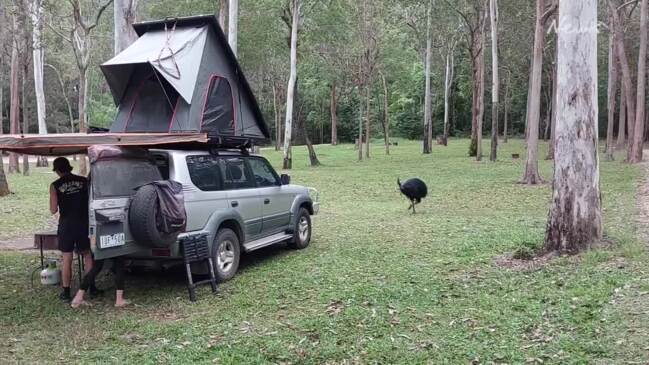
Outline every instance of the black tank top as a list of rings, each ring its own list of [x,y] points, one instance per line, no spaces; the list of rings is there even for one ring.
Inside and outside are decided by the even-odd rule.
[[[88,225],[88,180],[84,177],[71,174],[67,174],[54,182],[53,185],[57,195],[59,214],[60,212],[59,226],[66,225],[72,225],[77,226],[80,230],[87,229]]]

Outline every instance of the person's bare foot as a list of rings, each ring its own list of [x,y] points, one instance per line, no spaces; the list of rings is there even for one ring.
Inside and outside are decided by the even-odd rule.
[[[129,305],[130,303],[129,301],[121,299],[123,300],[119,301],[116,301],[115,305],[115,308],[123,308]]]
[[[73,300],[71,303],[71,307],[75,309],[77,309],[82,306],[92,306],[92,304],[84,300],[78,301]]]

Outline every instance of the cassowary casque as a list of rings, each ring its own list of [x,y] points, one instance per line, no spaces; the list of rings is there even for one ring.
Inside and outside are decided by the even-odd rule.
[[[421,200],[427,196],[427,186],[423,181],[418,178],[413,178],[406,181],[402,184],[398,178],[397,181],[400,191],[404,195],[410,200],[411,204],[407,210],[413,209],[413,214],[416,213],[415,209],[415,205],[421,202]]]

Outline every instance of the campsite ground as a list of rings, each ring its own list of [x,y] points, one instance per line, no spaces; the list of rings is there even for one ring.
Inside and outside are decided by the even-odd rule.
[[[602,181],[607,247],[521,270],[501,267],[495,261],[507,253],[537,248],[542,243],[551,186],[527,187],[515,183],[522,173],[522,161],[512,161],[508,156],[525,151],[520,140],[502,145],[499,163],[476,162],[466,156],[467,140],[452,140],[448,148],[435,147],[432,156],[421,156],[418,142],[402,142],[387,157],[377,143],[371,160],[358,164],[353,146],[316,146],[323,167],[309,168],[304,147],[296,148],[292,181],[320,189],[322,212],[316,219],[312,245],[304,251],[292,251],[278,246],[244,257],[240,273],[214,296],[202,288],[197,304],[188,303],[181,271],[128,276],[127,295],[136,304],[125,310],[112,309],[112,293],[77,313],[56,300],[56,289],[30,285],[29,274],[38,262],[33,252],[0,251],[0,358],[5,362],[36,363],[100,362],[113,363],[387,363],[602,363],[645,363],[649,358],[649,313],[645,304],[649,298],[648,261],[636,199],[638,185],[644,176],[642,167],[601,161]],[[37,168],[31,177],[10,176],[15,194],[0,201],[0,240],[26,235],[47,225],[46,188],[52,176]],[[397,191],[396,179],[418,176],[428,183],[429,194],[413,216],[406,211],[407,202]],[[280,153],[263,150],[275,166],[280,166]],[[550,163],[541,162],[543,177],[551,178]],[[111,281],[104,275],[100,286],[109,287]]]

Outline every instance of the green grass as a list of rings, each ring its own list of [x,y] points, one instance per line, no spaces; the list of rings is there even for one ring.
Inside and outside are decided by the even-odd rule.
[[[279,246],[244,257],[240,273],[213,297],[206,288],[200,290],[198,303],[189,304],[181,272],[128,276],[127,295],[137,306],[121,311],[111,308],[112,294],[78,313],[56,301],[54,288],[29,287],[28,272],[36,263],[35,255],[0,252],[0,356],[10,362],[45,363],[67,362],[148,363],[337,363],[466,364],[476,360],[482,363],[542,363],[564,364],[646,362],[649,358],[649,339],[638,330],[638,323],[649,324],[645,308],[623,299],[640,297],[648,292],[646,268],[649,261],[633,223],[636,215],[635,192],[642,170],[619,162],[601,162],[606,237],[615,244],[574,258],[561,258],[535,270],[522,272],[503,269],[494,264],[494,258],[524,247],[535,247],[542,243],[551,186],[529,187],[518,185],[524,162],[510,160],[511,153],[525,153],[520,140],[502,146],[499,163],[476,162],[466,156],[468,140],[452,140],[448,148],[435,147],[432,156],[422,156],[418,142],[401,142],[387,157],[377,143],[370,161],[357,162],[353,146],[316,146],[323,167],[310,168],[304,147],[295,148],[293,182],[316,187],[321,195],[322,213],[315,219],[312,246],[298,253]],[[43,215],[34,212],[44,194],[47,181],[32,177],[11,180],[16,194],[11,212],[0,211],[0,231],[25,232],[42,224]],[[428,183],[429,195],[418,208],[417,216],[407,213],[407,200],[398,194],[396,179],[418,176]],[[263,151],[275,166],[281,166],[281,155],[271,150]],[[541,174],[550,180],[551,163],[541,161]],[[105,276],[103,286],[111,285]],[[21,221],[28,214],[30,222]]]

